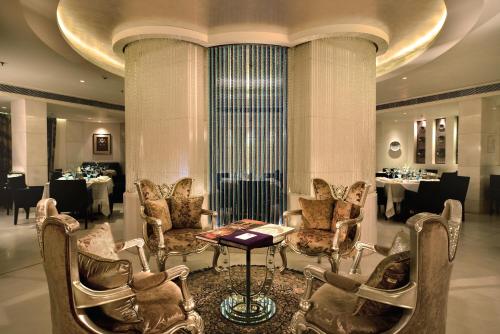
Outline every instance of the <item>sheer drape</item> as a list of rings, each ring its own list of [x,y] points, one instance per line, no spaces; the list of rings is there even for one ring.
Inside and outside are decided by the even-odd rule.
[[[49,180],[51,172],[53,172],[54,168],[55,153],[56,137],[56,118],[47,118],[47,148],[48,166]]]
[[[221,224],[244,218],[252,218],[277,223],[286,207],[287,125],[287,48],[268,45],[226,45],[210,48],[209,57],[209,84],[210,94],[209,108],[210,162],[210,193],[211,207],[219,212]]]
[[[12,151],[11,132],[11,120],[9,115],[4,114],[0,114],[0,174],[2,175],[7,173],[11,170],[12,166],[12,156],[11,149]]]

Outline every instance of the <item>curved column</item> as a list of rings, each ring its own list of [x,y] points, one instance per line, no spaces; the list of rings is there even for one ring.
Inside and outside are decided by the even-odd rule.
[[[349,185],[358,180],[364,180],[375,186],[375,138],[376,120],[375,116],[376,106],[376,47],[372,42],[365,39],[353,37],[341,37],[316,40],[300,45],[290,50],[289,72],[289,186],[292,193],[312,195],[311,178],[316,177],[322,178],[333,184]],[[365,206],[367,213],[364,223],[363,240],[370,241],[376,240],[376,197],[372,189]]]
[[[125,59],[125,119],[126,175],[125,214],[126,225],[131,225],[126,235],[130,237],[134,236],[134,228],[137,232],[140,224],[137,220],[137,211],[139,206],[136,199],[134,181],[140,178],[147,178],[159,184],[171,183],[183,176],[194,176],[193,193],[202,194],[206,192],[207,145],[206,60],[206,51],[203,47],[187,42],[170,39],[143,39],[127,45],[124,51]]]

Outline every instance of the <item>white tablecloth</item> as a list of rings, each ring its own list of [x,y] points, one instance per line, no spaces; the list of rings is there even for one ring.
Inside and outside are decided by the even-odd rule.
[[[391,179],[384,177],[376,177],[376,187],[384,187],[387,196],[386,211],[385,215],[389,218],[395,215],[395,208],[394,203],[401,203],[404,198],[405,189],[414,192],[418,192],[420,180],[411,180],[395,179]],[[439,179],[425,179],[425,181],[439,181]]]
[[[113,190],[113,182],[111,178],[107,176],[100,176],[100,177],[92,179],[87,180],[87,188],[91,188],[92,192],[93,200],[93,210],[98,211],[100,207],[101,213],[108,217],[111,213],[109,198],[109,194],[111,194]],[[46,183],[44,186],[43,198],[47,198],[50,197],[50,191],[49,189],[50,183]]]

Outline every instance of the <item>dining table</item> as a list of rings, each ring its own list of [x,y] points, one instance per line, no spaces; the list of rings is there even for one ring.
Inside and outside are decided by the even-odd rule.
[[[387,199],[385,210],[385,214],[387,218],[393,217],[396,213],[396,206],[400,204],[403,200],[405,196],[405,190],[417,193],[420,184],[421,178],[406,179],[398,178],[376,177],[376,187],[384,187]],[[439,182],[439,178],[425,178],[424,181],[430,181]]]
[[[112,179],[108,176],[100,176],[92,178],[85,178],[87,187],[89,189],[91,189],[92,193],[93,203],[92,210],[97,212],[100,211],[103,215],[108,216],[111,214],[111,206],[109,200],[109,196],[113,191],[113,183]],[[49,198],[50,196],[50,183],[48,182],[44,185],[44,189],[42,199]],[[69,180],[74,179],[73,177],[63,176],[57,180]]]

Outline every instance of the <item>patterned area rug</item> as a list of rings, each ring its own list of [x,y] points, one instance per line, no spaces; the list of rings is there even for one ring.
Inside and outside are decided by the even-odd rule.
[[[299,272],[288,270],[281,274],[276,271],[273,282],[273,286],[269,295],[276,304],[277,311],[275,315],[269,320],[263,323],[252,326],[237,325],[227,320],[221,315],[220,306],[221,302],[229,293],[229,287],[225,277],[225,273],[215,273],[211,268],[193,272],[188,277],[189,288],[196,302],[196,309],[205,321],[205,332],[208,334],[226,334],[246,333],[273,334],[290,333],[288,327],[291,321],[293,314],[298,310],[299,300],[304,292],[305,282],[303,274]],[[261,282],[264,276],[264,266],[252,266],[252,276],[258,283]],[[237,271],[241,271],[241,277],[244,277],[242,267],[236,268],[232,267]],[[315,285],[321,285],[318,281]]]

